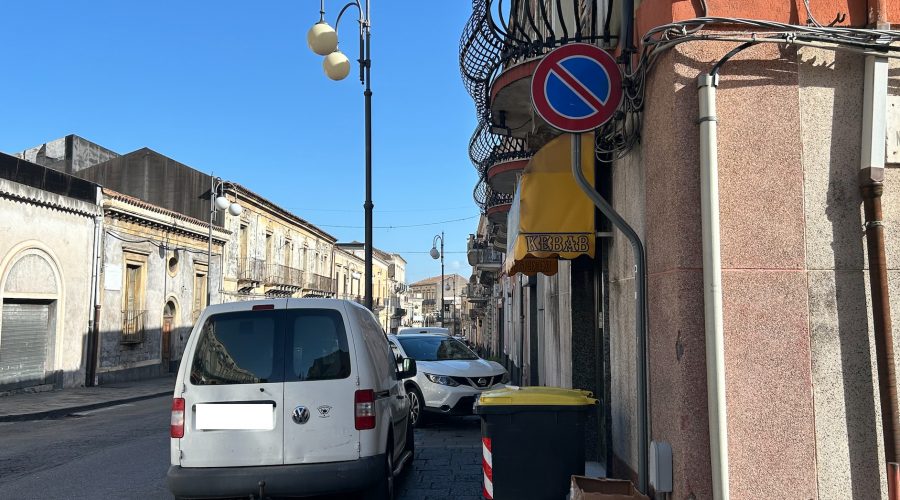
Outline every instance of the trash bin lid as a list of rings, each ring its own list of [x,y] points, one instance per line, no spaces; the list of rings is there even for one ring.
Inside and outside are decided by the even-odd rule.
[[[592,397],[592,392],[584,390],[534,386],[526,387],[508,386],[503,388],[486,391],[480,394],[477,404],[482,407],[493,406],[585,406],[598,404],[598,400]]]

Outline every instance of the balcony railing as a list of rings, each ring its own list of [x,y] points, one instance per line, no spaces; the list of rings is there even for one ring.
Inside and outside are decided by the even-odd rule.
[[[253,258],[247,258],[239,260],[238,279],[239,282],[263,282],[266,277],[266,266],[264,260]]]
[[[334,280],[332,278],[314,273],[307,273],[304,283],[304,288],[321,291],[332,292],[334,285]]]
[[[144,341],[145,328],[146,310],[123,310],[122,337],[120,342],[129,344],[140,343]]]
[[[282,265],[274,264],[270,264],[267,268],[265,283],[266,285],[279,286],[285,286],[300,287],[303,283],[303,274],[302,270]]]

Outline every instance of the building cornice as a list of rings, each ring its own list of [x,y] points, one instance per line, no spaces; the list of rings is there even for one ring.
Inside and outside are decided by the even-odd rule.
[[[101,209],[96,204],[74,199],[15,182],[7,179],[0,179],[0,197],[34,205],[40,206],[91,218],[101,215]]]
[[[197,219],[150,204],[138,199],[104,189],[105,198],[102,202],[102,207],[105,214],[117,219],[136,222],[153,226],[157,228],[182,234],[196,239],[205,241],[209,239],[210,225]],[[230,239],[231,231],[212,225],[212,240],[223,245]]]

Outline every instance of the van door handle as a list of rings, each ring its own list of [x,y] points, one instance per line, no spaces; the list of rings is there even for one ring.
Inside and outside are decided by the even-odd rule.
[[[398,396],[394,396],[399,400],[403,400],[407,399],[407,396],[401,395],[396,395]]]

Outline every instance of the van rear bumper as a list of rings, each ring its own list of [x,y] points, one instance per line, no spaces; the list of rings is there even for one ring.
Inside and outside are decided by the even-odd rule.
[[[245,497],[259,493],[259,482],[265,481],[265,496],[308,496],[356,491],[364,489],[377,482],[384,473],[385,455],[381,454],[352,461],[308,464],[244,467],[186,468],[170,465],[167,476],[167,486],[174,496],[185,498]]]

